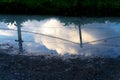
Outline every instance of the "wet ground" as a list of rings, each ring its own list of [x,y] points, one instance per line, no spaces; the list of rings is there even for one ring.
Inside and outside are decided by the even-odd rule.
[[[53,57],[49,55],[45,56],[41,55],[42,56],[29,56],[17,55],[13,55],[5,54],[7,53],[1,51],[0,54],[0,80],[120,80],[120,57],[114,58],[102,58],[98,57],[94,58],[88,58],[84,59],[78,58],[72,58],[64,59],[60,57],[56,56],[53,56]]]

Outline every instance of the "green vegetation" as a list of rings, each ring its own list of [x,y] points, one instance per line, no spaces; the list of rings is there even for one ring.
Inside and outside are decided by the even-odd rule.
[[[23,1],[19,0],[0,0],[0,7],[1,13],[19,14],[45,14],[50,15],[50,14],[54,15],[58,15],[75,16],[108,16],[112,15],[115,16],[119,16],[120,12],[119,13],[120,7],[120,0],[108,0],[110,1],[106,0],[21,0]]]

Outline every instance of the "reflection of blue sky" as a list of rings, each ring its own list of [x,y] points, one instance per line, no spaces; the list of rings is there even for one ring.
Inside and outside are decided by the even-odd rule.
[[[116,23],[116,24],[111,26],[112,29],[117,32],[120,33],[120,24]]]
[[[120,23],[119,25],[114,23],[106,23],[108,24],[102,23],[93,23],[89,24],[86,24],[82,26],[83,30],[84,30],[89,33],[96,37],[98,39],[110,37],[120,35],[119,33],[120,31],[120,26],[119,28]]]
[[[24,43],[23,41],[24,48],[26,51],[33,52],[50,53],[54,53],[59,52],[57,53],[63,54],[68,53],[75,54],[79,53],[86,56],[92,55],[97,55],[102,53],[102,55],[119,55],[119,51],[120,47],[115,47],[118,46],[119,46],[120,40],[120,38],[108,40],[105,42],[106,41],[102,41],[92,44],[94,43],[90,43],[86,45],[83,45],[83,46],[82,50],[78,45],[68,42],[53,38],[43,36],[30,33],[28,33],[22,32],[22,36]],[[75,42],[79,43],[79,41],[78,28],[75,28],[76,26],[79,27],[73,23],[65,25],[66,24],[62,22],[58,19],[52,18],[53,19],[35,20],[27,20],[20,23],[22,27],[22,30],[30,31],[35,32],[42,33],[50,35],[55,36]],[[83,42],[88,42],[101,39],[117,36],[119,36],[120,34],[120,23],[111,22],[108,20],[103,23],[95,22],[84,24],[81,25],[82,28]],[[15,40],[17,39],[17,32],[13,31],[5,31],[1,32],[0,33],[0,43],[7,43],[16,44]],[[15,29],[16,26],[14,22],[4,23],[6,22],[0,22],[0,28],[4,28]],[[3,34],[8,34],[8,36],[7,36]],[[11,36],[9,35],[12,34]],[[52,27],[54,28],[51,28]]]
[[[36,53],[36,55],[40,53],[46,54],[51,53],[56,53],[54,54],[58,53],[54,50],[50,50],[43,45],[37,44],[39,43],[30,42],[26,42],[25,41],[24,46],[27,46],[23,48],[32,54],[35,53]],[[28,50],[28,48],[29,48],[29,49]]]
[[[1,44],[5,43],[9,43],[14,44],[15,42],[16,37],[17,39],[16,31],[11,31],[7,30],[9,31],[4,30],[0,30],[0,42]],[[11,29],[15,27],[16,26],[11,23],[0,22],[0,28],[7,29]]]
[[[27,42],[34,42],[34,39],[33,34],[22,32],[22,39]]]

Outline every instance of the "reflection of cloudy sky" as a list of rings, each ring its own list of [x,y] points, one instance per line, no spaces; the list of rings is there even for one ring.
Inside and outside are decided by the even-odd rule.
[[[8,42],[12,43],[15,42],[11,40],[15,40],[17,36],[16,33],[16,31],[4,30],[0,30],[0,43]],[[7,29],[15,29],[15,27],[16,27],[14,23],[8,23],[0,22],[0,28]]]
[[[29,33],[24,33],[24,32],[22,33],[24,42],[24,47],[27,51],[32,52],[51,53],[55,53],[57,52],[61,54],[69,53],[72,54],[76,54],[81,53],[79,54],[87,56],[92,55],[117,55],[120,53],[118,52],[120,48],[119,44],[120,39],[118,38],[108,40],[100,41],[95,43],[91,43],[84,45],[83,46],[82,50],[79,45],[65,41],[57,39],[35,34]],[[47,19],[39,21],[37,20],[28,20],[20,24],[23,26],[22,29],[23,30],[35,32],[41,33],[45,34],[62,38],[67,40],[72,41],[76,43],[80,43],[79,42],[78,28],[74,28],[77,26],[75,24],[71,24],[65,25],[65,23],[61,23],[58,19],[52,18],[54,19]],[[112,23],[108,21],[104,22],[106,23],[100,23],[94,22],[96,23],[90,23],[82,25],[81,24],[82,30],[83,42],[90,42],[96,40],[113,37],[118,36],[120,35],[120,24],[118,23]],[[5,39],[3,40],[16,39],[18,38],[13,36],[18,33],[9,31],[6,32],[2,30],[0,30],[0,38]],[[13,25],[16,23],[8,23],[0,22],[0,28],[8,28],[13,29],[17,26]],[[1,40],[0,40],[0,42],[5,42]]]
[[[116,36],[120,35],[120,27],[119,26],[120,24],[110,23],[111,22],[107,23],[96,23],[86,24],[82,26],[83,30],[84,30],[90,34],[92,34],[92,37],[93,35],[96,39],[97,37],[97,40],[107,38]]]

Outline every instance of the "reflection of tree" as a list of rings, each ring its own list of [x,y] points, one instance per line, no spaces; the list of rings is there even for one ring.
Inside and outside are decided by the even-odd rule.
[[[98,23],[105,23],[107,21],[115,23],[113,22],[118,23],[120,22],[120,19],[118,18],[106,18],[108,17],[104,18],[87,18],[81,17],[83,18],[71,17],[67,18],[69,17],[61,17],[59,18],[61,22],[68,24],[72,24],[73,23],[77,25],[81,25],[86,24],[97,22]]]
[[[59,14],[63,15],[78,16],[87,15],[85,16],[90,15],[97,15],[99,16],[104,15],[108,16],[112,14],[118,15],[120,14],[116,12],[119,12],[120,6],[120,0],[115,0],[117,1],[111,0],[103,0],[105,1],[101,0],[21,0],[23,1],[19,0],[0,0],[0,5],[1,9],[4,8],[4,9],[0,11],[8,13],[17,13],[21,14],[22,12],[20,11],[23,11],[23,13],[28,13],[28,14],[32,13],[39,14]],[[12,12],[11,11],[12,9]]]

